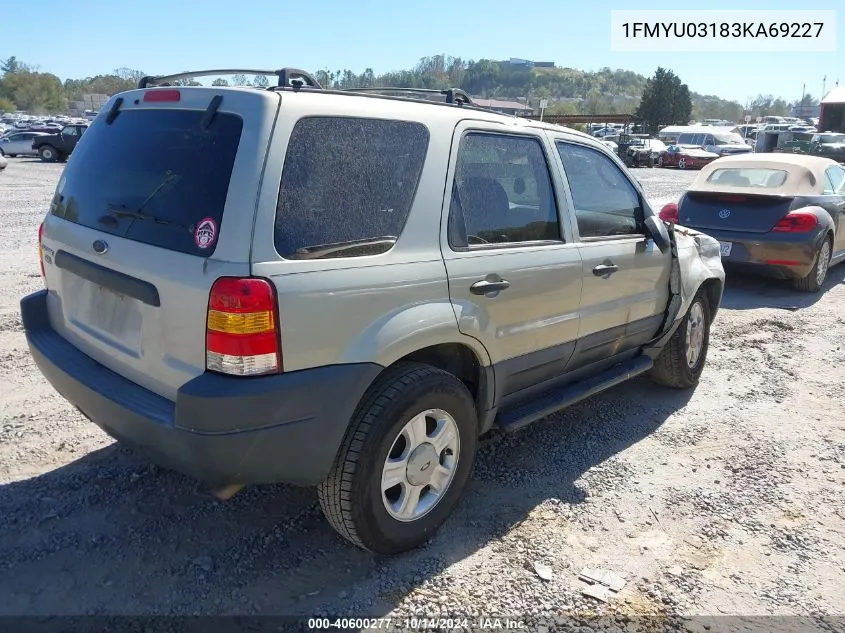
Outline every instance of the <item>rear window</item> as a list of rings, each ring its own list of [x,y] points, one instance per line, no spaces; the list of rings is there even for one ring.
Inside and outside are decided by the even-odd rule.
[[[59,183],[51,208],[51,214],[93,229],[165,249],[208,257],[212,254],[216,245],[234,162],[242,130],[240,116],[219,112],[205,130],[201,125],[205,111],[155,109],[122,111],[109,126],[103,118],[97,119],[80,140]]]
[[[410,212],[428,148],[429,134],[425,125],[414,122],[348,117],[310,117],[299,120],[292,132],[283,170],[275,224],[275,246],[281,256],[288,259],[304,259],[350,257],[381,254],[388,251],[401,233]]]
[[[787,171],[762,168],[732,168],[730,169],[717,169],[708,177],[708,182],[718,184],[736,187],[753,187],[776,188],[784,184],[788,175]]]

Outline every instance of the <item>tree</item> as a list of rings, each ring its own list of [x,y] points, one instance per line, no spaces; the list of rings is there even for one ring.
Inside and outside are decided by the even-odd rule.
[[[245,75],[241,74],[235,74],[232,78],[232,85],[237,86],[243,86],[248,84],[248,81]]]
[[[66,108],[67,103],[61,82],[57,76],[47,73],[35,73],[27,71],[18,71],[16,72],[6,72],[0,80],[0,96],[15,103],[17,108],[34,113],[61,112]]]
[[[255,75],[253,79],[252,85],[256,87],[267,88],[269,84],[268,78],[264,75]]]
[[[4,97],[0,97],[0,112],[14,112],[17,108],[15,103],[9,99]]]
[[[25,69],[24,68],[23,65],[19,62],[15,56],[12,56],[0,63],[0,71],[5,74],[6,73],[15,73]]]
[[[691,95],[687,85],[682,83],[680,79],[670,70],[658,67],[653,77],[648,80],[643,91],[639,106],[637,107],[636,114],[643,122],[644,128],[650,132],[655,133],[664,126],[674,124],[687,124],[692,112],[692,104]]]
[[[228,81],[224,79],[220,78],[216,78],[218,79],[213,80],[212,85],[213,86],[225,87],[230,85]]]

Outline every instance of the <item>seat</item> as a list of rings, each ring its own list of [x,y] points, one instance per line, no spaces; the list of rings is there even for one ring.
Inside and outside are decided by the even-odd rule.
[[[510,241],[513,237],[509,235],[510,225],[510,204],[506,191],[499,182],[491,178],[477,177],[469,177],[458,184],[459,203],[462,210],[467,234],[478,236],[490,242],[499,241]]]

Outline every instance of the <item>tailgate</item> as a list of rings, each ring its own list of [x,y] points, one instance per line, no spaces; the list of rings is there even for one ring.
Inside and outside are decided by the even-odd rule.
[[[61,178],[44,225],[43,246],[50,321],[54,329],[83,352],[115,372],[164,397],[174,399],[179,386],[205,371],[205,329],[209,290],[219,276],[248,276],[251,238],[257,195],[268,143],[281,99],[273,92],[199,88],[153,89],[125,92],[117,114],[110,123],[107,116],[117,98],[112,98],[79,142]],[[165,100],[145,101],[144,93],[167,93]]]

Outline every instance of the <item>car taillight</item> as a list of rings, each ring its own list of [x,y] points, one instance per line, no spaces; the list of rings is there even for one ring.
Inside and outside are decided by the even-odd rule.
[[[675,223],[674,224],[679,223],[679,211],[677,203],[668,203],[663,207],[659,213],[659,218],[665,222]]]
[[[42,240],[43,240],[44,225],[43,221],[38,230],[38,254],[40,266],[42,277],[46,279],[46,275],[43,256]]]
[[[206,368],[211,371],[238,376],[253,376],[280,372],[282,368],[278,312],[275,288],[269,281],[259,278],[240,278],[224,277],[216,280],[210,292],[207,317],[206,352]]]
[[[773,227],[772,231],[781,232],[807,232],[815,229],[818,225],[818,219],[813,213],[805,211],[792,211],[784,217]]]

